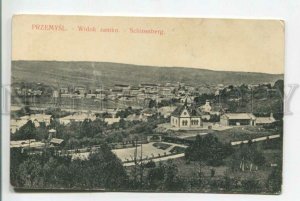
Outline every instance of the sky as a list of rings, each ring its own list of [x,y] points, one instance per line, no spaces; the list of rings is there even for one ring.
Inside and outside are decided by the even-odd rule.
[[[280,74],[284,73],[284,22],[277,20],[200,19],[192,18],[159,18],[125,17],[107,17],[73,16],[18,15],[13,17],[12,30],[12,60],[24,60],[88,61],[109,62],[166,67],[184,67],[231,71],[258,72]]]

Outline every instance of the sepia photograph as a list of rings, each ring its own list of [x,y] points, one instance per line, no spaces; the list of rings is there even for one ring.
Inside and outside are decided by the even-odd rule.
[[[209,193],[232,194],[280,194],[282,185],[284,93],[284,22],[279,20],[255,20],[179,18],[121,17],[15,15],[12,24],[12,43],[10,121],[10,183],[16,191],[71,191]]]

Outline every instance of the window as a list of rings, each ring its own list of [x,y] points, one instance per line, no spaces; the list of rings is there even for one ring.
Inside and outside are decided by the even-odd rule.
[[[191,125],[198,125],[199,124],[199,120],[191,120]]]

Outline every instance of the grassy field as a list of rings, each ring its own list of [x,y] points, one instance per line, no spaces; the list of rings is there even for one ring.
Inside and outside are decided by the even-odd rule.
[[[263,129],[265,128],[257,127],[246,126],[244,127],[234,127],[230,129],[222,131],[218,131],[208,130],[207,132],[211,134],[212,134],[218,138],[220,142],[225,143],[229,143],[233,141],[245,140],[249,140],[254,138],[266,136],[270,135],[275,134],[275,131],[269,130]],[[192,139],[192,140],[196,138],[196,136],[191,136],[193,137],[188,137],[185,139]]]
[[[200,163],[201,162],[192,161],[188,163],[185,162],[187,161],[183,158],[177,158],[179,159],[175,159],[172,161],[176,164],[178,168],[178,172],[179,176],[184,177],[192,177],[190,178],[197,176],[200,171],[205,175],[203,176],[210,176],[210,172],[213,167],[216,171],[215,174],[216,177],[220,176],[224,176],[226,171],[228,168],[225,166],[214,167],[205,165]]]
[[[57,86],[57,82],[62,86],[82,85],[91,87],[104,85],[107,86],[112,86],[115,84],[129,84],[136,85],[142,83],[161,83],[174,82],[174,77],[178,81],[197,86],[202,85],[223,83],[224,85],[231,84],[249,84],[260,83],[261,81],[268,82],[273,82],[279,79],[283,79],[283,75],[258,73],[240,72],[214,71],[202,69],[184,68],[177,67],[169,68],[171,67],[165,68],[157,67],[115,63],[101,62],[70,62],[48,61],[12,61],[12,82],[37,82],[46,83],[53,86]]]

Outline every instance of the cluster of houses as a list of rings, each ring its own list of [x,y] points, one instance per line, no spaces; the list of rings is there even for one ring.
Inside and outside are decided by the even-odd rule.
[[[212,111],[208,100],[204,105],[198,108],[193,105],[189,105],[186,101],[185,104],[178,106],[171,114],[170,123],[172,127],[179,128],[199,128],[203,127],[203,118],[209,118],[209,114],[217,114]],[[224,113],[220,115],[220,119],[219,126],[227,127],[230,126],[243,126],[247,125],[251,126],[273,124],[276,120],[271,112],[270,117],[257,117],[251,113]]]
[[[132,114],[123,119],[127,121],[147,121],[147,118],[152,115],[158,113],[166,118],[170,118],[170,123],[171,127],[180,128],[201,128],[203,125],[203,120],[209,120],[211,115],[216,115],[220,116],[219,126],[229,126],[250,125],[252,126],[270,124],[276,121],[271,113],[269,117],[257,117],[251,113],[221,113],[215,110],[213,111],[209,100],[204,105],[197,107],[193,106],[194,98],[199,92],[205,89],[198,90],[203,86],[195,87],[186,85],[178,82],[178,83],[155,84],[151,83],[146,83],[133,86],[125,84],[116,84],[109,88],[98,88],[91,90],[84,86],[68,87],[61,87],[53,91],[53,98],[77,98],[118,100],[123,101],[135,101],[156,100],[157,103],[163,100],[178,99],[180,104],[176,106],[172,105],[155,109],[151,108],[144,108],[140,114]],[[11,119],[11,133],[14,133],[27,123],[30,119],[36,127],[39,127],[41,123],[45,123],[46,126],[50,124],[51,115],[41,114],[34,114],[21,117],[17,119]],[[79,112],[63,117],[59,119],[60,123],[66,125],[72,122],[81,122],[88,118],[93,121],[97,118],[95,114]],[[35,89],[15,87],[16,93],[20,95],[42,95],[43,91]],[[122,118],[116,116],[117,110],[110,112],[111,116],[103,119],[109,125],[119,122]],[[214,86],[210,86],[209,90],[216,91],[216,95],[218,95],[219,91],[225,88],[229,90],[222,84]],[[259,87],[261,85],[248,85],[248,87],[253,88]]]
[[[56,138],[56,130],[54,129],[50,129],[48,132],[48,139],[43,141],[37,141],[34,139],[22,140],[10,141],[10,148],[22,148],[37,149],[41,149],[46,147],[51,148],[52,148],[64,145],[64,143],[65,143],[63,139]]]
[[[37,128],[41,126],[41,124],[43,124],[47,127],[50,123],[52,116],[44,113],[40,113],[42,114],[35,114],[27,115],[17,118],[12,118],[10,122],[10,131],[13,135],[17,131],[29,121],[32,121],[35,127]],[[95,113],[91,112],[77,112],[72,114],[62,117],[58,119],[59,123],[63,125],[67,125],[71,123],[72,122],[82,122],[87,119],[93,121],[97,119],[97,117]],[[147,108],[143,110],[141,110],[140,114],[131,114],[124,118],[125,121],[141,121],[146,122],[148,117],[153,115],[157,112],[155,109]],[[101,118],[109,125],[120,122],[121,118],[116,115],[119,110],[117,109],[109,109],[105,111],[110,114],[107,117]]]
[[[97,88],[93,90],[88,89],[83,86],[78,86],[71,90],[67,87],[61,87],[58,91],[54,91],[53,96],[58,97],[59,96],[63,98],[80,98],[101,99],[118,100],[125,101],[132,100],[132,101],[148,99],[169,99],[177,97],[184,93],[191,92],[194,88],[188,87],[184,90],[179,90],[180,83],[178,84],[172,84],[168,83],[164,85],[161,85],[149,83],[144,83],[146,84],[141,84],[137,86],[133,86],[125,84],[116,84],[112,87],[108,88]]]
[[[46,126],[50,125],[51,115],[41,114],[32,114],[30,115],[26,115],[16,119],[11,118],[10,129],[11,133],[14,133],[27,123],[30,120],[34,123],[35,127],[39,127],[41,123],[45,123]]]
[[[205,104],[197,108],[194,104],[189,103],[188,98],[186,98],[184,103],[177,106],[167,106],[156,109],[154,108],[146,108],[141,110],[139,114],[131,114],[124,118],[125,121],[142,121],[146,122],[149,117],[157,113],[161,115],[165,118],[170,118],[170,123],[171,127],[180,128],[203,128],[203,120],[209,120],[211,115],[216,115],[220,116],[220,121],[216,123],[220,126],[226,127],[233,126],[240,126],[247,125],[251,126],[271,124],[275,122],[276,120],[271,112],[270,117],[257,117],[251,113],[222,113],[213,111],[209,101],[207,100]],[[39,127],[41,123],[44,123],[47,127],[50,123],[51,119],[51,115],[43,114],[34,114],[23,116],[17,119],[11,119],[11,133],[13,134],[23,126],[30,120],[34,123],[35,127]],[[78,112],[59,118],[60,124],[66,125],[72,122],[82,122],[86,119],[93,121],[97,119],[96,114],[91,112]],[[108,111],[110,115],[102,119],[109,125],[120,122],[121,118],[116,116],[116,115],[119,110],[115,109],[115,110]]]
[[[176,83],[154,84],[155,83],[144,83],[137,85],[120,84],[116,84],[110,87],[100,87],[91,89],[85,86],[68,86],[60,87],[56,88],[50,87],[52,91],[52,98],[65,98],[80,99],[84,98],[89,99],[108,100],[131,101],[135,101],[156,100],[157,103],[163,100],[169,100],[173,98],[179,99],[183,102],[187,95],[192,98],[200,94],[205,93],[212,93],[217,90],[223,87],[218,85],[214,86],[202,85],[195,87],[178,82]],[[21,96],[42,96],[46,94],[49,95],[49,89],[47,92],[40,89],[31,88],[28,86],[26,87],[14,86],[13,89],[16,95]],[[37,83],[38,86],[41,83]]]
[[[16,95],[21,96],[41,96],[43,93],[43,91],[38,89],[24,88],[19,87],[15,87],[14,90],[16,94]]]
[[[212,85],[205,84],[195,87],[179,82],[175,83],[167,83],[163,84],[149,83],[143,83],[138,85],[120,84],[116,84],[110,87],[100,87],[92,89],[85,86],[69,86],[59,87],[54,90],[51,86],[52,92],[52,98],[77,98],[98,99],[102,100],[106,99],[110,100],[131,101],[143,101],[149,99],[155,100],[159,102],[163,100],[169,100],[173,98],[180,99],[182,103],[186,100],[185,96],[189,96],[191,100],[198,95],[204,93],[209,94],[214,93],[215,95],[219,95],[221,90],[225,89],[230,91],[230,88],[222,84]],[[42,88],[21,87],[17,85],[12,88],[17,96],[42,96],[47,93],[48,94],[49,92],[42,91]],[[265,89],[268,93],[272,93],[275,89],[269,89],[267,86],[268,83],[264,83],[263,85],[253,85],[249,84],[248,87],[250,89],[261,88],[265,87]],[[35,85],[39,86],[40,82]]]

